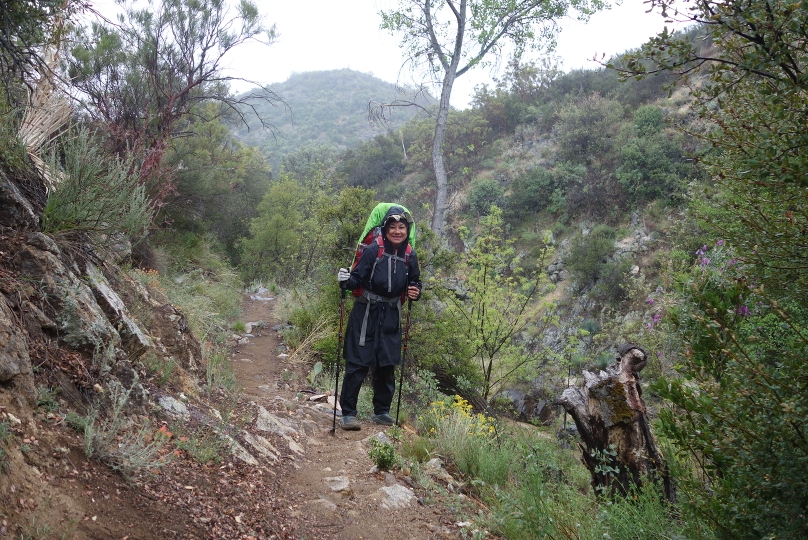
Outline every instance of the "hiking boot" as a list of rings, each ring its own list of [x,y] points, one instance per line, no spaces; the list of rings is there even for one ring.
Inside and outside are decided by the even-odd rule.
[[[354,431],[361,430],[361,426],[355,416],[343,416],[340,421],[340,426],[343,430]]]
[[[388,426],[391,426],[395,424],[395,420],[387,413],[381,414],[375,414],[370,417],[371,421],[376,424]]]

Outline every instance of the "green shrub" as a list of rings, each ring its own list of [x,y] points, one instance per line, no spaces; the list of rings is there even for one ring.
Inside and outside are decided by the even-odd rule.
[[[87,416],[83,416],[79,414],[74,411],[69,411],[66,416],[64,420],[67,425],[79,433],[84,434],[86,429],[88,425],[92,422],[93,418]]]
[[[5,471],[8,466],[7,459],[8,461],[8,456],[6,448],[13,438],[13,434],[8,423],[5,421],[0,421],[0,471]]]
[[[600,224],[594,227],[588,235],[578,236],[573,242],[566,260],[567,267],[578,282],[579,287],[583,288],[597,280],[601,275],[605,267],[607,258],[614,250],[614,241],[616,237],[616,231],[609,226]]]
[[[501,199],[504,193],[503,189],[495,179],[485,178],[480,178],[472,180],[467,197],[467,201],[470,208],[474,214],[479,216],[488,214],[492,205],[497,205],[501,203]]]
[[[680,352],[673,359],[680,376],[662,376],[651,388],[669,404],[660,414],[661,431],[676,447],[679,491],[684,494],[687,508],[709,519],[722,538],[808,538],[808,522],[803,513],[808,504],[808,481],[804,465],[808,449],[803,422],[808,411],[808,365],[804,360],[808,344],[808,312],[801,298],[776,298],[755,282],[750,266],[740,262],[721,240],[711,247],[703,246],[691,271],[681,277],[677,293],[659,301],[666,307],[662,322],[680,337]]]
[[[388,442],[381,441],[375,437],[370,439],[369,445],[370,445],[368,454],[370,458],[380,470],[388,470],[394,466],[397,463],[398,459],[394,445]]]
[[[629,297],[629,293],[627,281],[633,264],[632,260],[627,258],[623,258],[616,261],[610,259],[600,270],[598,280],[590,295],[601,302],[616,307]]]
[[[59,406],[57,395],[60,393],[61,388],[52,388],[40,385],[36,389],[37,407],[41,407],[49,411],[56,411]]]
[[[95,136],[85,129],[79,128],[63,137],[61,152],[52,151],[47,161],[52,171],[61,171],[60,179],[56,188],[50,191],[47,203],[42,215],[42,228],[47,234],[71,236],[78,234],[87,234],[100,249],[114,249],[122,237],[141,239],[152,222],[153,208],[136,173],[132,173],[134,162],[110,159]]]

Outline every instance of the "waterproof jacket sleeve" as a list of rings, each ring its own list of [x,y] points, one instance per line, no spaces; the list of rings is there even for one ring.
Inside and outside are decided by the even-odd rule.
[[[372,269],[378,255],[377,247],[373,245],[363,251],[359,261],[355,267],[351,270],[349,279],[345,283],[345,287],[351,291],[366,285],[369,280]]]

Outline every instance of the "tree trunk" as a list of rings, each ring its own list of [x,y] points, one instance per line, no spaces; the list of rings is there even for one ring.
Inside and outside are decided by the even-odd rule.
[[[593,487],[597,493],[626,494],[632,485],[641,486],[645,480],[661,480],[666,499],[675,501],[675,491],[663,459],[657,448],[649,427],[645,405],[642,399],[638,373],[647,363],[646,352],[634,344],[623,344],[618,349],[619,357],[613,364],[597,374],[584,371],[583,376],[585,383],[582,388],[567,388],[562,394],[561,403],[574,419],[581,438],[582,461],[591,473]]]
[[[442,239],[447,201],[448,177],[444,162],[442,151],[453,85],[457,75],[457,70],[461,57],[466,18],[466,1],[462,0],[455,14],[458,23],[453,52],[449,64],[444,64],[445,72],[442,87],[438,114],[432,148],[432,156],[433,168],[436,179],[436,189],[435,206],[431,224],[431,228],[438,239]],[[433,47],[439,50],[439,46],[433,39]]]
[[[443,84],[432,148],[432,156],[433,168],[436,180],[436,190],[435,205],[432,219],[431,228],[438,239],[442,238],[444,225],[447,195],[448,175],[446,170],[442,153],[442,145],[444,140],[451,92],[454,81],[454,74],[447,73]]]

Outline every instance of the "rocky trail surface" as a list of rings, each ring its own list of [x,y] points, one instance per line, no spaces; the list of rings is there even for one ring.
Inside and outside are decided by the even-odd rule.
[[[371,540],[459,538],[464,534],[462,516],[450,509],[464,506],[473,512],[475,502],[453,491],[453,478],[437,464],[417,481],[400,471],[378,471],[367,455],[370,437],[385,437],[385,428],[363,421],[361,432],[332,431],[332,407],[326,401],[312,401],[306,378],[310,367],[287,355],[279,334],[280,324],[273,312],[274,299],[263,291],[244,296],[244,318],[249,322],[246,334],[240,336],[230,358],[241,389],[237,399],[223,390],[200,396],[198,387],[176,375],[163,385],[146,384],[150,397],[159,407],[143,406],[134,420],[151,427],[155,437],[166,440],[161,453],[166,464],[149,475],[136,474],[128,480],[107,465],[86,458],[83,437],[69,427],[64,409],[81,407],[68,384],[52,407],[39,407],[31,419],[19,419],[0,410],[16,444],[6,444],[5,471],[0,472],[0,538],[137,539],[362,539]],[[196,460],[193,455],[218,440],[212,433],[226,433],[232,451],[219,461]]]

